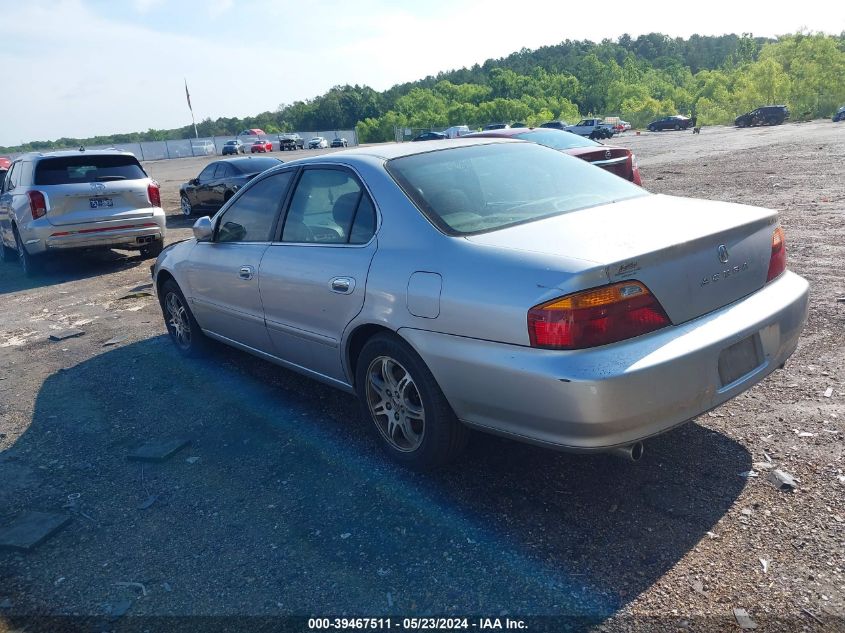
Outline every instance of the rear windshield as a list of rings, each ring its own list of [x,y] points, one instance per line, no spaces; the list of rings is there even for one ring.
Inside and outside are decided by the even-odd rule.
[[[514,138],[531,141],[554,149],[563,150],[574,148],[600,146],[601,144],[570,132],[562,131],[551,129],[537,129],[532,131],[514,135]]]
[[[66,157],[46,158],[39,161],[36,166],[34,185],[53,185],[143,179],[148,177],[134,156],[116,155],[80,155]]]
[[[464,235],[487,232],[581,209],[649,194],[642,189],[615,175],[564,153],[533,143],[497,143],[434,151],[393,159],[387,163],[387,170],[418,207],[439,228],[449,235]]]

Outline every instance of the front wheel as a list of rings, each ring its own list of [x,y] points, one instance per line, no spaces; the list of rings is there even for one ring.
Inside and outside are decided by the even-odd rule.
[[[187,195],[183,194],[180,198],[180,208],[184,216],[188,217],[192,215],[193,211],[192,205]]]
[[[199,356],[207,350],[208,340],[202,332],[191,311],[181,291],[175,281],[168,279],[161,287],[161,306],[166,326],[171,339],[179,351],[186,356]]]
[[[458,420],[432,374],[418,354],[403,340],[392,334],[379,334],[370,339],[361,351],[356,367],[356,389],[365,415],[375,426],[383,446],[393,459],[415,470],[427,470],[451,461],[465,448],[470,431]]]

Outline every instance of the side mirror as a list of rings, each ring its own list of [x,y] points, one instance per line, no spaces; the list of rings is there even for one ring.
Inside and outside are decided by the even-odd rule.
[[[211,219],[207,216],[202,216],[193,224],[193,232],[195,239],[199,242],[206,241],[210,241],[213,235],[214,229]]]
[[[199,184],[199,178],[194,178],[189,181],[189,183],[190,185],[195,186]]]

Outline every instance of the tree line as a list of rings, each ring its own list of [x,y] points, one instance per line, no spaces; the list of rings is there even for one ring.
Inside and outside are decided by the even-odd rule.
[[[766,104],[787,104],[795,119],[828,116],[845,102],[845,33],[838,36],[799,32],[773,40],[750,34],[672,38],[659,33],[594,42],[569,40],[534,50],[523,49],[508,56],[399,85],[381,92],[362,85],[337,86],[313,99],[281,105],[274,111],[243,118],[206,119],[196,124],[201,137],[237,135],[242,129],[257,127],[270,134],[298,130],[356,129],[361,143],[393,140],[395,127],[440,128],[455,125],[521,121],[533,126],[556,118],[573,122],[582,116],[618,116],[640,128],[659,116],[678,114],[696,115],[701,124],[730,124],[737,115]],[[62,138],[51,141],[35,141],[19,147],[0,148],[0,152],[43,150],[50,148],[182,139],[194,136],[191,124],[179,128],[84,138]]]

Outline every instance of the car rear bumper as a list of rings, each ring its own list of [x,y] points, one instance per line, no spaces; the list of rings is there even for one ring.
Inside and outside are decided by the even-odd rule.
[[[410,329],[399,330],[425,360],[459,418],[469,425],[541,445],[567,450],[594,451],[624,445],[664,432],[709,410],[747,390],[783,364],[794,351],[807,317],[809,288],[806,280],[788,271],[761,290],[737,302],[686,323],[615,344],[579,351],[550,351]],[[718,362],[723,350],[747,339],[755,347],[758,363],[739,377],[723,385]]]
[[[155,208],[151,217],[130,220],[120,219],[72,225],[55,226],[41,220],[33,222],[20,233],[29,253],[35,255],[53,251],[93,248],[108,248],[139,249],[156,240],[163,240],[166,230],[166,219],[163,210]]]

